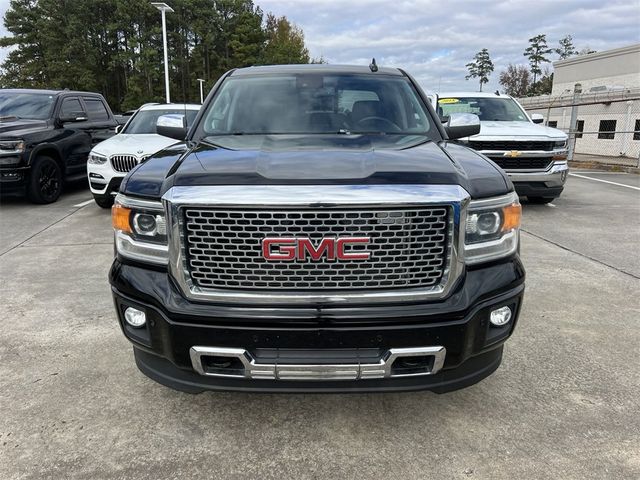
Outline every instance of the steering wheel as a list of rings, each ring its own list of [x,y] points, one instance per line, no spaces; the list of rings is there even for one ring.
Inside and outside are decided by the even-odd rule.
[[[369,116],[361,119],[356,122],[356,125],[360,125],[364,126],[365,123],[378,122],[384,123],[385,125],[389,127],[389,131],[394,132],[398,132],[402,129],[395,123],[386,118],[377,116]]]

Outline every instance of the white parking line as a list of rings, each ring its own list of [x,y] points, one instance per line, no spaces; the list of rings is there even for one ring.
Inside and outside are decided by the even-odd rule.
[[[93,202],[93,199],[91,199],[84,202],[74,205],[74,207],[81,208],[79,207],[83,207]]]
[[[568,175],[572,176],[590,180],[614,185],[629,188],[640,191],[640,187],[637,187],[633,186],[605,180],[601,179],[594,178],[577,174],[571,173]]]

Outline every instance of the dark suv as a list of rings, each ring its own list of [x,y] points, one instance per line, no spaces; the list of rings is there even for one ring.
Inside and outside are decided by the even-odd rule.
[[[26,191],[28,198],[35,203],[54,203],[60,195],[64,182],[85,178],[87,158],[92,146],[114,135],[117,123],[107,103],[101,95],[89,92],[16,89],[0,89],[0,192],[17,191]]]

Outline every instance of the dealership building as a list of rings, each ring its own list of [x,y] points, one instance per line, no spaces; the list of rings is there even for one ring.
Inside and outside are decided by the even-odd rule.
[[[523,98],[519,100],[529,114],[538,113],[543,115],[548,125],[569,132],[573,109],[576,117],[575,152],[584,154],[636,158],[640,157],[640,43],[626,47],[573,57],[553,63],[554,75],[552,91],[550,95]]]

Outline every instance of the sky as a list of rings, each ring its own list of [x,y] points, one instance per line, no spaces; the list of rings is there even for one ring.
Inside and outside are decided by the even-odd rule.
[[[465,81],[466,65],[480,49],[487,48],[495,65],[495,70],[484,90],[492,91],[499,87],[498,75],[509,63],[526,64],[527,60],[523,55],[529,39],[538,34],[546,34],[550,46],[556,46],[559,39],[568,34],[572,36],[578,50],[586,47],[600,51],[640,42],[640,0],[540,0],[536,1],[436,0],[253,0],[266,12],[270,11],[279,16],[284,15],[303,29],[307,46],[313,57],[321,57],[333,64],[355,64],[368,65],[374,56],[379,66],[403,67],[418,80],[425,89],[432,91],[477,90],[477,80]],[[4,16],[10,0],[0,0],[0,15]],[[7,49],[0,49],[0,62],[6,57]],[[0,36],[8,34],[1,24]],[[557,55],[551,54],[551,60],[557,59]]]

